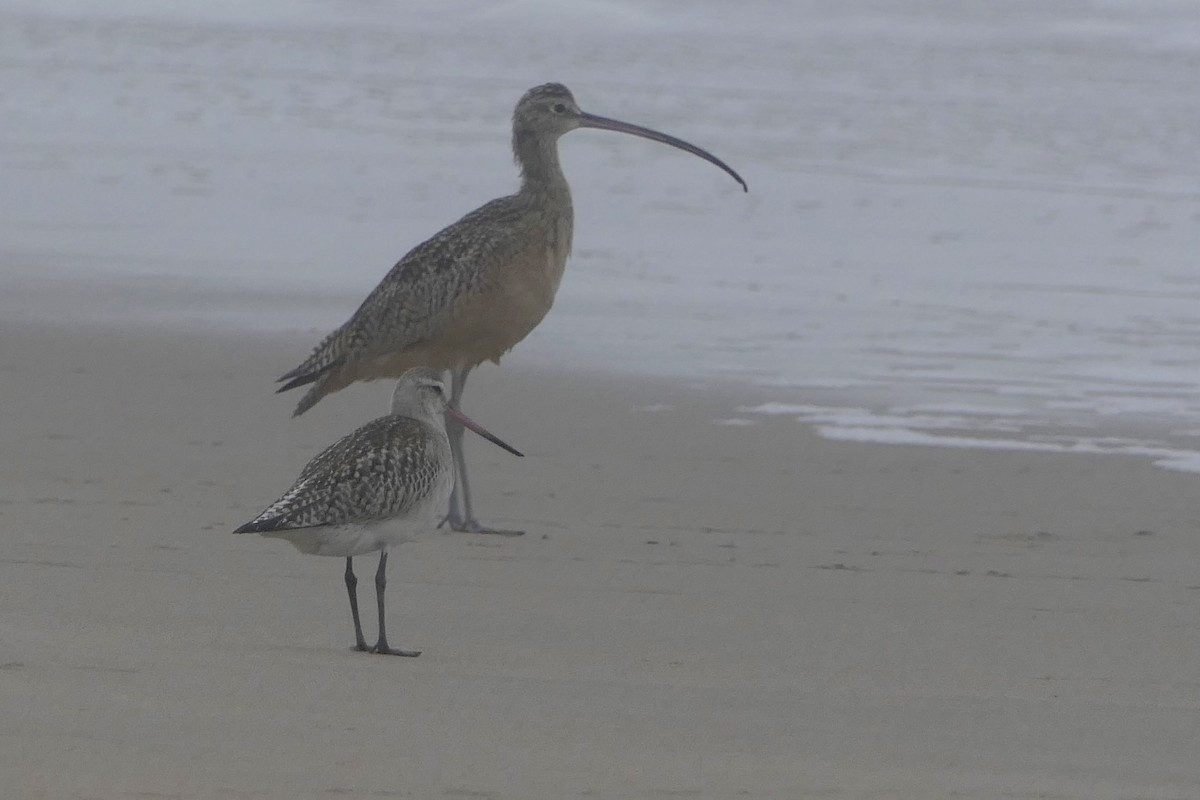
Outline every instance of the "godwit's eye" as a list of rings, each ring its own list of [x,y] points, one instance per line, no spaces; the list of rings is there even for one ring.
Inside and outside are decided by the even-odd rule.
[[[565,113],[566,109],[565,104],[561,103],[556,103],[553,107],[553,111],[558,114]]]

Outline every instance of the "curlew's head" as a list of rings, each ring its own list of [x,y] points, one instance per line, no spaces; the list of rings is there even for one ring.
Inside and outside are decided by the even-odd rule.
[[[514,133],[520,132],[543,138],[556,139],[560,136],[580,126],[580,118],[583,114],[570,91],[564,85],[556,83],[547,83],[528,90],[517,103],[513,114]]]
[[[524,455],[451,406],[440,373],[428,367],[414,367],[403,373],[393,392],[391,411],[393,415],[411,417],[439,424],[443,416],[460,424],[485,438],[514,455]]]
[[[537,166],[529,161],[538,158],[536,153],[551,148],[559,137],[577,128],[590,128],[620,132],[660,142],[693,154],[715,165],[733,177],[748,192],[747,184],[732,168],[705,150],[672,136],[644,127],[587,113],[581,110],[570,91],[563,84],[549,83],[529,89],[519,101],[514,111],[514,150],[525,174]]]

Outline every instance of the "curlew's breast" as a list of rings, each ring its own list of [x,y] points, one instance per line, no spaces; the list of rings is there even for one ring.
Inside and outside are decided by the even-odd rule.
[[[496,361],[506,352],[526,337],[542,320],[552,307],[570,250],[570,219],[557,226],[554,234],[523,250],[489,270],[478,290],[461,298],[456,304],[449,320],[430,345],[448,360],[464,366],[477,364],[487,360]]]

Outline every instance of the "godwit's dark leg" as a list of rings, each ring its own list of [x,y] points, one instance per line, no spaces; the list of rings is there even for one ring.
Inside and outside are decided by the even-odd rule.
[[[372,652],[379,654],[386,654],[409,657],[415,657],[420,655],[420,651],[408,651],[389,647],[386,636],[385,625],[385,606],[384,595],[386,587],[386,567],[388,554],[386,549],[381,551],[378,569],[375,577],[378,611],[379,635],[378,641]]]
[[[355,628],[356,642],[354,649],[358,651],[365,651],[369,649],[366,645],[361,626],[357,597],[357,579],[352,568],[352,557],[347,557],[344,577],[349,597],[353,620]]]
[[[447,433],[454,459],[456,480],[449,503],[447,515],[442,522],[457,531],[513,536],[523,535],[524,531],[495,529],[481,525],[474,517],[471,501],[469,482],[463,448],[464,427],[456,421],[447,418]],[[467,378],[472,367],[465,367],[451,371],[451,389],[450,406],[456,409],[460,408]]]

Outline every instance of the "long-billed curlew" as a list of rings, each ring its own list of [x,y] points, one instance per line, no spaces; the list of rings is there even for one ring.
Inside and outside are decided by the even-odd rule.
[[[452,372],[451,404],[458,408],[470,369],[487,360],[495,362],[537,326],[552,306],[572,244],[573,212],[569,188],[558,159],[557,139],[576,128],[594,128],[627,133],[667,144],[703,158],[727,172],[746,189],[745,181],[730,167],[703,149],[657,131],[583,112],[566,86],[550,83],[529,90],[518,103],[513,114],[513,150],[523,178],[518,193],[489,202],[409,251],[391,270],[347,322],[326,337],[305,362],[282,376],[280,392],[313,383],[293,413],[302,414],[325,396],[358,381],[397,376],[412,366],[423,365]],[[473,516],[459,425],[450,425],[450,441],[459,477],[444,520],[457,530],[514,533],[484,529]]]
[[[416,657],[420,652],[390,648],[386,639],[384,598],[388,549],[411,539],[425,524],[430,526],[452,492],[455,479],[453,456],[446,430],[446,417],[476,432],[517,456],[523,455],[449,406],[439,373],[425,366],[407,370],[395,388],[390,414],[367,423],[320,453],[305,466],[293,486],[256,518],[233,531],[286,539],[304,554],[346,557],[345,573],[358,651]],[[378,641],[372,649],[367,646],[361,628],[352,558],[378,550],[381,554],[375,578],[378,610]]]

